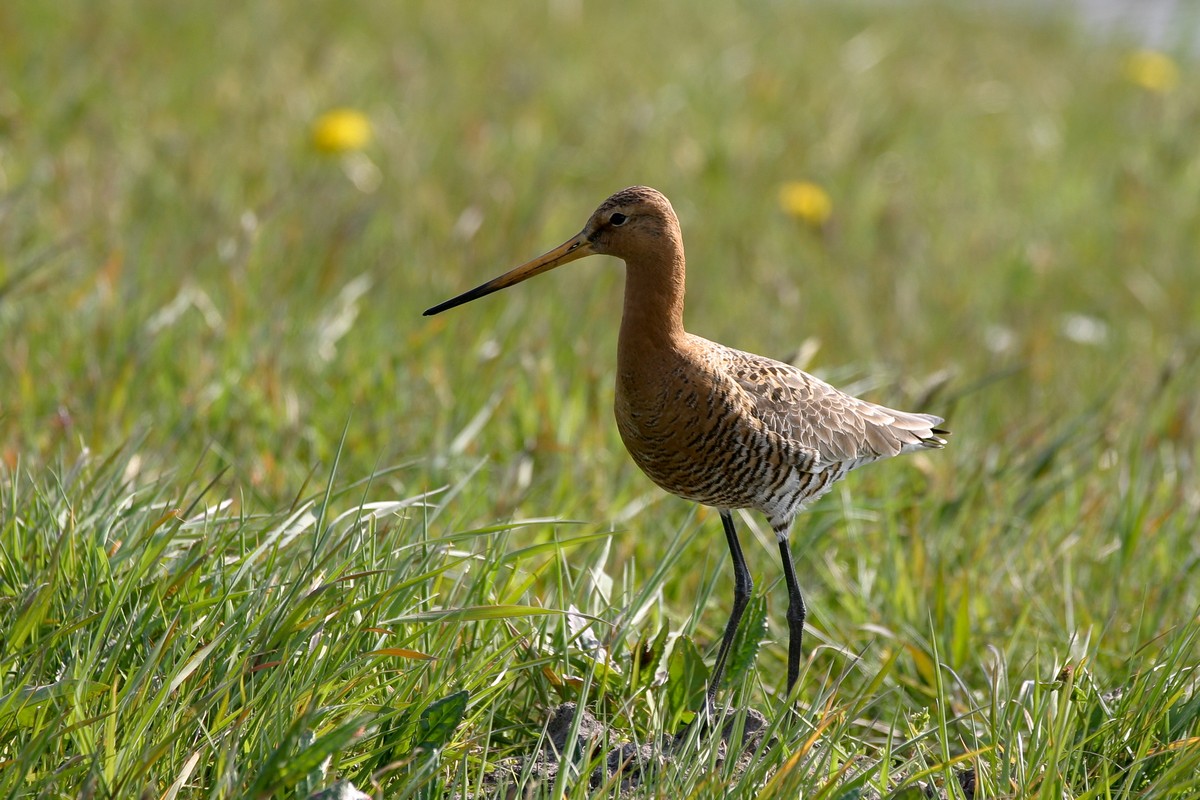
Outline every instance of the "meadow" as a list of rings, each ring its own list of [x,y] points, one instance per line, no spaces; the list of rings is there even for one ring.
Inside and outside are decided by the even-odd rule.
[[[866,798],[975,797],[1168,798],[1200,796],[1200,478],[1200,78],[1183,45],[1166,55],[1084,32],[1068,19],[952,4],[512,0],[503,12],[464,2],[100,4],[11,0],[0,6],[0,640],[0,797],[588,797],[625,796]],[[797,521],[792,540],[810,612],[805,661],[793,705],[783,700],[787,605],[773,538],[761,517],[739,515],[756,591],[724,692],[739,727],[756,708],[769,724],[761,747],[739,760],[691,727],[733,594],[718,516],[655,489],[626,456],[610,411],[623,274],[619,262],[595,257],[433,319],[420,312],[567,239],[611,191],[640,182],[663,190],[679,213],[689,254],[688,329],[718,342],[792,362],[871,400],[946,416],[950,446],[857,471]],[[568,700],[594,713],[612,741],[576,747],[552,777],[533,768],[551,711]],[[640,780],[594,772],[611,743],[650,745],[690,729]],[[314,121],[341,107],[369,121],[370,141],[314,146]],[[829,207],[781,202],[802,181]]]

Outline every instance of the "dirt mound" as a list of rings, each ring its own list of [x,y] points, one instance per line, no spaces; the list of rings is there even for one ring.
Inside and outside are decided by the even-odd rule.
[[[664,734],[659,741],[646,743],[624,742],[620,733],[598,721],[589,711],[578,709],[575,703],[565,703],[553,709],[546,724],[543,746],[531,756],[506,759],[485,779],[486,797],[512,798],[535,795],[539,787],[557,781],[563,763],[570,763],[580,770],[595,762],[603,749],[607,748],[602,761],[586,776],[591,788],[618,782],[623,793],[652,780],[657,771],[673,760],[677,751],[690,734],[688,729],[676,735]],[[767,728],[767,720],[761,713],[748,708],[739,740],[734,741],[737,720],[733,713],[727,714],[720,735],[718,763],[722,763],[732,752],[742,769],[762,744]],[[578,724],[572,749],[572,729]],[[569,780],[582,780],[582,774]],[[517,786],[523,786],[523,793],[517,791]]]
[[[617,787],[620,795],[632,794],[640,786],[653,784],[659,771],[673,761],[693,732],[696,722],[678,734],[663,734],[659,741],[642,743],[624,741],[621,732],[600,722],[587,709],[579,710],[575,703],[564,703],[551,710],[545,726],[542,747],[531,755],[505,759],[486,775],[482,793],[461,800],[505,799],[515,800],[542,796],[559,778],[564,765],[574,766],[573,773],[566,778],[568,784],[586,779],[591,790],[606,785]],[[747,709],[739,738],[737,715],[732,711],[726,712],[717,747],[716,767],[723,765],[728,758],[736,759],[735,772],[740,775],[763,745],[774,746],[776,740],[767,741],[768,721],[759,711]],[[945,791],[921,781],[888,797],[917,800],[946,798]],[[975,773],[969,769],[956,773],[960,789],[968,799],[975,797]],[[864,800],[878,800],[880,794],[868,789],[859,796]]]

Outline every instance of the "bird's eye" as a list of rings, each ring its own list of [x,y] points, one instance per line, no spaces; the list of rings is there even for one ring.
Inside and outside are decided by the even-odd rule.
[[[628,217],[621,213],[618,212],[613,214],[609,219],[609,224],[614,227],[618,227],[622,225],[627,221]]]

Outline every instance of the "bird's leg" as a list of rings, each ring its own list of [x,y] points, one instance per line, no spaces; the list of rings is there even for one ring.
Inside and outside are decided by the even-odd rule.
[[[782,559],[789,601],[786,619],[789,627],[789,638],[787,693],[789,696],[798,678],[802,648],[803,628],[806,615],[806,609],[795,574],[788,538],[786,529],[779,536],[779,547]]]
[[[722,510],[720,514],[733,563],[735,583],[733,607],[723,637],[713,669],[706,697],[707,710],[711,713],[715,711],[715,699],[739,625],[753,590],[753,582],[743,554],[730,511]]]

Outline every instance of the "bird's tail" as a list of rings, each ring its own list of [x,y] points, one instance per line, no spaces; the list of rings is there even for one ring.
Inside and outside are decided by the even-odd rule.
[[[921,449],[940,449],[945,447],[948,442],[945,437],[950,435],[950,430],[939,427],[945,419],[934,415],[919,413],[903,413],[897,412],[893,426],[910,432],[917,437],[918,441],[905,447],[905,451]]]

